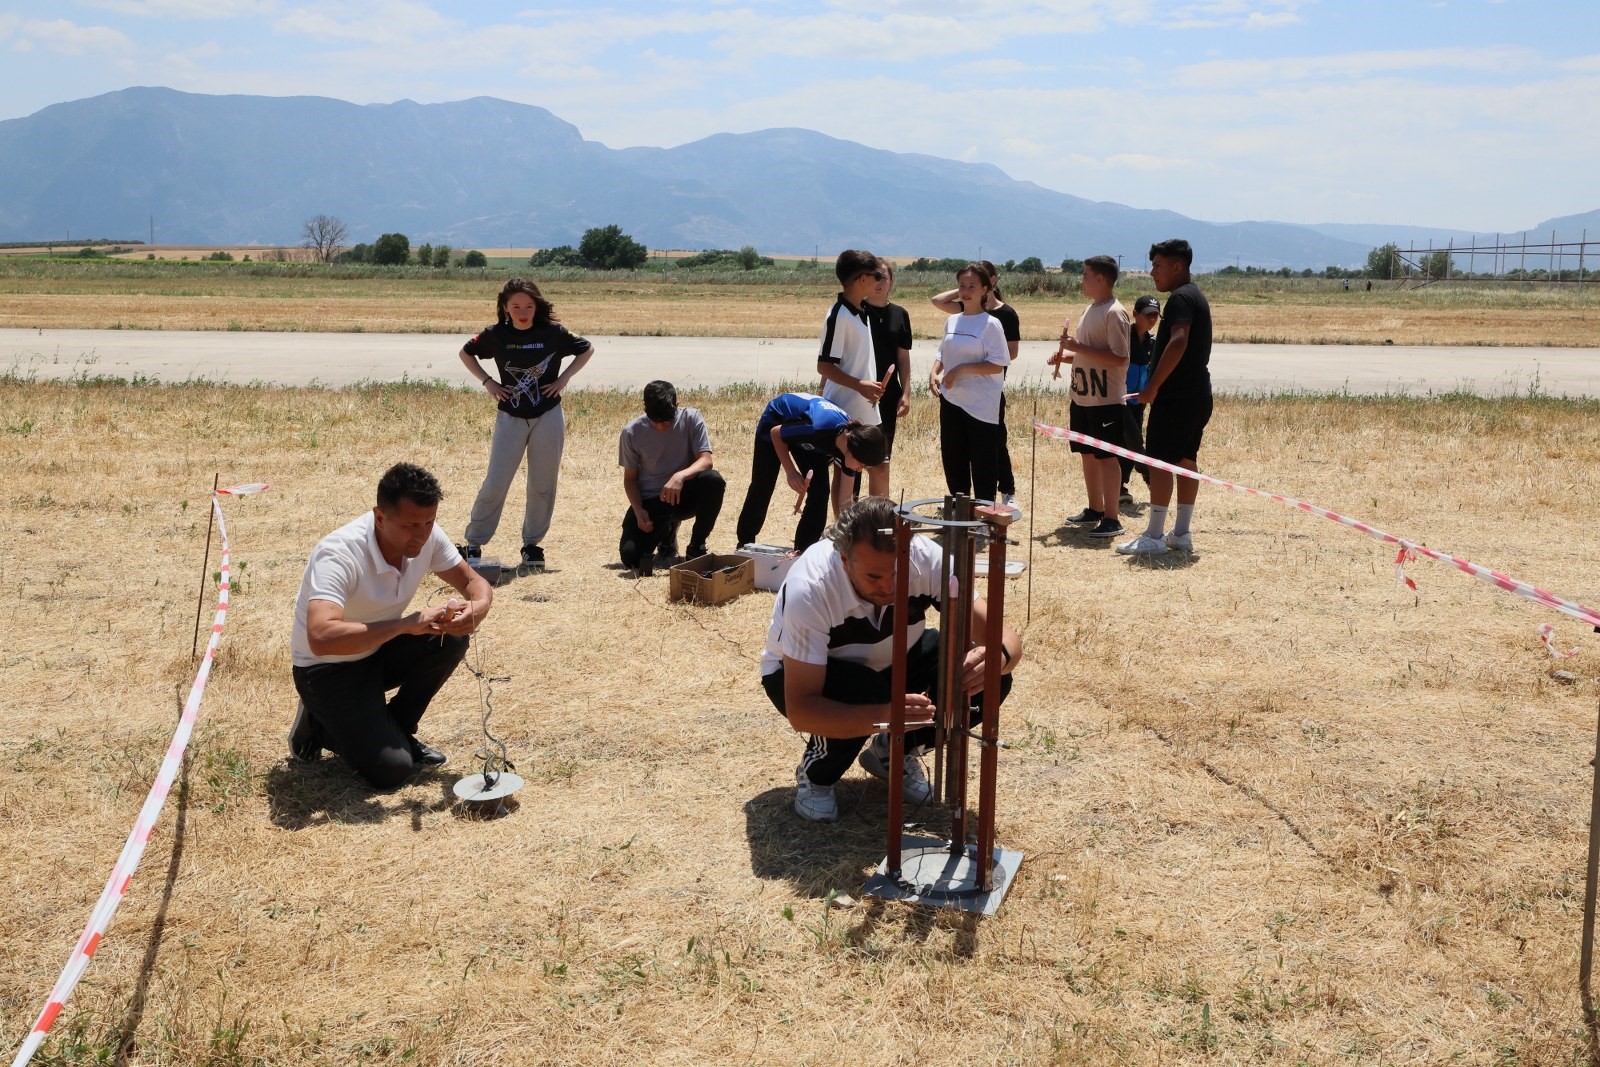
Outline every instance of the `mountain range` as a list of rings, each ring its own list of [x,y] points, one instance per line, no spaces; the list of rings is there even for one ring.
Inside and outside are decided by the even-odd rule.
[[[1079,258],[1102,252],[1142,263],[1149,243],[1174,235],[1190,240],[1200,270],[1238,262],[1271,268],[1363,264],[1369,249],[1385,242],[1491,242],[1494,235],[1408,226],[1199,221],[1174,212],[1084,199],[1011,178],[994,166],[890,152],[796,128],[718,135],[673,148],[608,148],[542,108],[485,97],[447,103],[358,105],[328,98],[190,94],[164,88],[139,87],[48,107],[25,118],[0,121],[0,241],[154,237],[162,243],[297,245],[304,220],[319,213],[345,221],[351,244],[389,232],[461,248],[573,244],[588,227],[614,223],[651,248],[756,248],[766,253],[831,254],[850,246],[895,255]],[[1537,224],[1530,241],[1557,229],[1563,239],[1600,226],[1598,211]]]

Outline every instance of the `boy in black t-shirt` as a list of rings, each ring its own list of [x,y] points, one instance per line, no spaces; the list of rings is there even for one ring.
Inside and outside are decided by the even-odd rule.
[[[1144,389],[1129,396],[1151,406],[1145,454],[1196,473],[1198,451],[1212,411],[1212,394],[1208,367],[1212,344],[1212,323],[1209,303],[1190,277],[1193,252],[1186,240],[1172,239],[1150,246],[1151,276],[1158,290],[1169,294],[1156,339],[1154,368]],[[1185,477],[1177,487],[1178,506],[1172,531],[1162,538],[1175,475],[1153,467],[1149,472],[1151,502],[1146,532],[1115,548],[1121,554],[1155,556],[1174,548],[1192,552],[1190,525],[1199,482]]]
[[[913,340],[907,309],[888,301],[894,285],[894,266],[881,256],[879,275],[864,307],[872,335],[877,381],[888,382],[878,403],[880,422],[886,441],[885,461],[869,471],[869,479],[881,476],[881,483],[875,482],[870,495],[888,496],[892,453],[898,419],[909,414],[910,390],[905,387],[911,371],[910,352]],[[859,494],[861,481],[857,479],[856,488]],[[891,367],[896,372],[888,377]]]

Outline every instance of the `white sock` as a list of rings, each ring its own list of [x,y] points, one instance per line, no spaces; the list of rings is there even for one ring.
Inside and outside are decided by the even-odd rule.
[[[1152,505],[1148,510],[1148,523],[1145,536],[1156,538],[1162,538],[1168,509],[1164,506],[1158,506]]]
[[[1194,504],[1185,505],[1179,504],[1176,509],[1176,515],[1173,530],[1174,536],[1180,536],[1189,533]]]

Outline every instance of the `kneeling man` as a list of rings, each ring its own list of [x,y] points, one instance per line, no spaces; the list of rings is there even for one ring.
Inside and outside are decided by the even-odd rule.
[[[443,493],[433,474],[408,462],[391,467],[378,483],[376,507],[322,539],[310,555],[296,603],[291,645],[293,677],[301,703],[288,740],[293,758],[314,762],[325,748],[343,757],[367,782],[382,790],[397,787],[420,768],[444,764],[446,755],[416,739],[417,726],[427,706],[467,652],[469,636],[487,614],[493,597],[490,585],[470,568],[434,519]],[[415,592],[427,574],[435,573],[467,599],[406,613]]]
[[[623,520],[619,551],[622,564],[644,577],[653,573],[653,556],[668,564],[677,554],[676,530],[682,518],[694,517],[685,558],[692,559],[707,553],[707,541],[724,504],[725,480],[713,467],[712,447],[705,420],[696,408],[679,408],[675,388],[668,382],[658,379],[647,384],[643,392],[644,414],[628,423],[619,437],[619,464],[624,469],[624,488],[630,507]]]
[[[847,508],[824,540],[812,545],[793,564],[777,597],[761,665],[764,691],[794,729],[811,735],[796,773],[795,812],[811,821],[834,821],[839,814],[832,788],[859,753],[862,767],[877,778],[888,778],[888,735],[875,732],[875,724],[887,722],[890,714],[895,558],[893,537],[894,505],[883,497],[864,497]],[[925,626],[927,608],[943,604],[949,591],[940,588],[941,550],[929,538],[915,537],[911,540],[907,634],[907,716],[910,721],[928,719],[938,698],[938,631]],[[977,644],[966,653],[963,676],[965,704],[982,706],[981,685],[989,655],[1003,658],[1001,700],[1010,692],[1012,671],[1021,656],[1021,638],[1007,625],[998,650]],[[912,804],[927,801],[932,789],[917,759],[936,740],[933,726],[906,732],[903,795]],[[973,598],[972,634],[985,635],[987,605],[982,598]],[[981,715],[974,710],[967,725],[979,723]]]

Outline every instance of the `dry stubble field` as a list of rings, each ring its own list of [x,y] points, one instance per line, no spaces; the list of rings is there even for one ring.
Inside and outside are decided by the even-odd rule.
[[[1594,637],[1561,619],[1426,560],[1410,565],[1420,594],[1395,584],[1385,547],[1325,521],[1238,494],[1203,493],[1193,558],[1130,563],[1058,523],[1082,496],[1064,447],[1040,441],[1037,480],[1028,487],[1027,396],[1013,400],[1013,440],[1033,525],[1032,619],[1021,582],[1008,603],[1028,649],[1002,720],[999,841],[1026,854],[1019,880],[995,919],[846,901],[883,853],[884,789],[857,770],[843,784],[838,825],[803,825],[788,808],[799,741],[764,701],[754,666],[772,599],[761,592],[716,609],[667,604],[665,576],[636,581],[610,564],[622,507],[614,435],[637,403],[630,395],[574,393],[549,574],[503,586],[477,645],[495,686],[496,721],[528,783],[511,818],[478,824],[453,817],[447,791],[479,739],[480,695],[470,675],[457,674],[424,722],[423,736],[452,753],[449,768],[374,796],[331,761],[309,771],[288,766],[283,742],[294,701],[287,648],[292,603],[308,547],[364,507],[380,469],[402,457],[428,464],[449,488],[441,521],[458,531],[480,476],[492,414],[481,395],[427,388],[320,390],[41,384],[0,380],[5,497],[0,604],[10,634],[0,668],[0,828],[5,844],[0,1013],[8,1051],[20,1041],[75,940],[154,774],[193,668],[188,654],[212,474],[274,488],[226,504],[235,571],[233,608],[187,764],[120,915],[38,1062],[216,1063],[1520,1064],[1584,1063],[1585,1035],[1575,984],[1595,707]],[[1349,400],[1220,400],[1205,456],[1211,471],[1343,510],[1593,603],[1600,591],[1589,506],[1600,491],[1600,436],[1593,402]],[[728,548],[758,396],[688,397],[707,412],[731,498],[713,548]],[[896,487],[936,493],[935,427],[926,401],[903,430]],[[1562,685],[1534,630],[1544,620],[1584,652]],[[1045,394],[1039,416],[1063,421],[1064,396]],[[515,522],[491,547],[514,552]]]
[[[495,292],[508,273],[397,270],[380,277],[321,276],[303,266],[278,275],[269,264],[154,266],[97,263],[34,265],[0,262],[0,328],[425,332],[460,334],[492,321]],[[1201,277],[1214,308],[1217,340],[1223,342],[1594,347],[1595,312],[1600,302],[1594,286],[1559,291],[1449,288],[1344,292],[1332,283],[1320,286],[1271,279],[1256,286]],[[730,280],[682,279],[668,273],[641,272],[612,279],[604,274],[541,280],[541,286],[573,328],[589,335],[816,337],[822,313],[837,287],[825,269]],[[1010,301],[1018,310],[1025,340],[1055,339],[1065,317],[1082,313],[1082,296],[1011,292]],[[934,338],[944,318],[926,303],[929,295],[954,283],[943,276],[905,275],[893,298],[910,310],[917,337]],[[1124,303],[1153,290],[1147,276],[1128,274],[1117,290]]]

